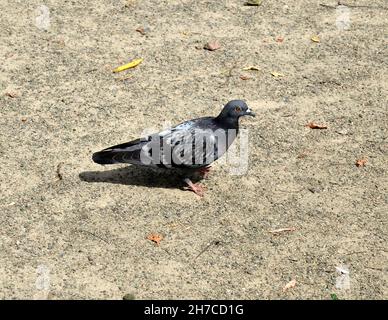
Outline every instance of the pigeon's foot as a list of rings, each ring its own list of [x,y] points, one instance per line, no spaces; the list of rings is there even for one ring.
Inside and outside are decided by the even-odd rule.
[[[186,190],[188,190],[193,192],[199,196],[202,197],[204,196],[205,187],[197,183],[193,183],[190,179],[186,178],[184,181],[188,186],[183,188]]]
[[[201,177],[201,178],[206,179],[209,177],[209,173],[210,173],[211,166],[207,166],[207,167],[202,168],[198,170],[198,172]]]

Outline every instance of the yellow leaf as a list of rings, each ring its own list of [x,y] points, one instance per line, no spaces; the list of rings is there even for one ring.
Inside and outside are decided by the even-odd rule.
[[[271,72],[271,75],[275,77],[284,77],[284,74],[277,72]]]
[[[126,64],[116,68],[112,71],[115,73],[123,71],[127,69],[133,68],[140,64],[143,60],[144,59],[140,58],[138,59],[132,60],[132,61]]]
[[[320,38],[316,35],[314,36],[312,36],[311,39],[314,43],[315,42],[319,43],[320,42]]]
[[[260,68],[257,66],[250,66],[242,68],[242,70],[247,71],[249,70],[260,71]]]
[[[248,0],[245,4],[245,5],[250,6],[260,6],[262,4],[262,0]]]

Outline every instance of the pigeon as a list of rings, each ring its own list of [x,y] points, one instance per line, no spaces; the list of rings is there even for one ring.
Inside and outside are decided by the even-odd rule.
[[[192,191],[202,197],[204,193],[204,188],[198,183],[194,183],[187,177],[194,173],[199,173],[202,179],[207,177],[210,169],[210,164],[215,161],[226,152],[237,136],[239,129],[239,117],[248,115],[254,117],[255,113],[251,111],[247,104],[242,100],[232,100],[225,105],[219,115],[215,117],[204,117],[186,121],[164,131],[157,133],[125,143],[113,146],[102,150],[93,154],[92,159],[94,162],[102,165],[124,163],[142,166],[155,167],[172,170],[179,170],[183,171],[186,177],[184,181],[187,185],[186,189]]]

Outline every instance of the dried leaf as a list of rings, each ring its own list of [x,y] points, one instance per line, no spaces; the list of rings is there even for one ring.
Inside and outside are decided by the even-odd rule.
[[[5,95],[12,98],[16,98],[18,95],[18,93],[14,91],[9,91],[5,92]]]
[[[320,125],[313,122],[309,122],[311,123],[306,124],[306,127],[308,127],[312,129],[327,129],[327,126],[325,125]]]
[[[291,288],[295,287],[296,283],[297,283],[295,279],[293,279],[284,286],[283,291],[284,292]]]
[[[252,77],[250,77],[246,75],[240,75],[240,79],[243,80],[247,80],[251,78]]]
[[[247,6],[260,6],[262,4],[262,0],[249,0],[244,4]]]
[[[256,71],[260,71],[260,68],[257,66],[251,65],[253,66],[249,66],[242,68],[243,71],[247,71],[251,70]]]
[[[150,27],[148,26],[142,26],[144,27],[139,27],[135,30],[138,32],[143,35],[145,35],[150,32]]]
[[[314,36],[312,36],[311,39],[313,42],[319,43],[320,42],[320,38],[316,35]]]
[[[297,230],[293,227],[289,228],[283,228],[267,231],[270,233],[276,235],[278,235],[284,232],[291,232]]]
[[[159,245],[161,241],[164,238],[160,235],[156,234],[151,234],[147,236],[147,239],[155,243],[157,244],[155,245]]]
[[[356,161],[356,166],[359,167],[364,167],[368,161],[367,159],[360,159]]]
[[[271,75],[275,77],[275,78],[280,77],[284,77],[284,74],[277,72],[271,72]]]
[[[136,31],[140,33],[140,34],[145,35],[146,33],[143,27],[140,27],[135,30]]]
[[[276,42],[281,43],[285,40],[284,39],[283,37],[277,37],[276,40]]]
[[[218,41],[214,40],[216,41],[211,41],[205,44],[203,48],[210,51],[214,51],[220,49],[221,47],[221,46]]]
[[[123,71],[128,69],[133,68],[139,65],[143,60],[144,59],[140,58],[138,59],[132,60],[132,61],[126,64],[116,68],[112,71],[115,73]]]

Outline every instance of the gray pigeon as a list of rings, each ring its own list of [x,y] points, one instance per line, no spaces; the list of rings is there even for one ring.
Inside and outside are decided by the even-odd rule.
[[[224,154],[237,136],[239,128],[239,117],[246,115],[255,116],[244,101],[240,100],[232,100],[226,104],[220,114],[216,117],[205,117],[186,121],[170,129],[129,142],[113,146],[93,154],[92,158],[94,162],[103,165],[108,164],[125,163],[169,169],[182,170],[186,176],[193,173],[199,173],[202,177],[206,177],[210,168],[210,164]],[[203,197],[203,187],[197,183],[193,183],[189,178],[185,178],[184,180],[190,190]]]

